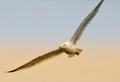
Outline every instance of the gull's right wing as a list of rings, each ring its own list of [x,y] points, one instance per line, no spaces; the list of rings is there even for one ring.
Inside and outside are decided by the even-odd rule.
[[[45,60],[58,55],[63,52],[61,51],[63,50],[58,49],[53,51],[52,51],[48,53],[38,57],[23,65],[17,68],[7,72],[9,73],[14,72],[20,70],[28,68],[33,66]]]
[[[92,10],[92,13],[91,11],[85,19],[84,19],[75,32],[70,41],[74,44],[76,44],[77,41],[81,36],[85,28],[90,22],[97,13],[102,4],[104,0],[100,0],[102,1]]]

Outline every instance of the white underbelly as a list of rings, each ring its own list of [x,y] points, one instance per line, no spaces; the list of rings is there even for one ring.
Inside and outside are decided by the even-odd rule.
[[[64,52],[67,54],[75,54],[75,51],[77,50],[73,49],[64,49]]]

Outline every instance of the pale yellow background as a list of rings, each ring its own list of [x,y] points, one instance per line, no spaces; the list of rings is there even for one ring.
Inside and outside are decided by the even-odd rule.
[[[5,72],[7,71],[14,68],[19,66],[36,57],[43,54],[44,53],[54,49],[54,48],[58,46],[54,45],[51,47],[47,46],[47,44],[40,46],[42,47],[39,47],[40,45],[36,46],[34,43],[35,46],[32,45],[34,44],[27,45],[23,47],[22,46],[18,48],[16,45],[13,45],[13,47],[9,46],[2,45],[0,48],[1,52],[0,53],[1,54],[0,61],[0,82],[120,82],[120,51],[119,53],[120,46],[116,44],[114,45],[109,45],[109,43],[105,45],[104,43],[97,45],[97,42],[96,44],[92,46],[92,44],[88,43],[87,45],[81,45],[84,49],[80,56],[76,56],[72,58],[68,58],[67,55],[63,54],[62,54],[59,56],[48,60],[40,64],[28,69],[19,71],[14,73],[9,74]],[[48,45],[52,46],[53,45],[49,44]],[[32,46],[31,48],[29,47]]]

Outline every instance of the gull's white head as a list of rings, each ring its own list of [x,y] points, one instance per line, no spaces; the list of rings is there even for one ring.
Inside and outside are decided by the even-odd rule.
[[[67,42],[66,42],[60,45],[59,48],[60,49],[64,49],[72,47],[73,44],[69,41]]]

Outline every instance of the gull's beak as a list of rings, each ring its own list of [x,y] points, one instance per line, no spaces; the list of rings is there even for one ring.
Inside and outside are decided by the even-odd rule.
[[[57,48],[62,49],[63,47],[61,45]]]

